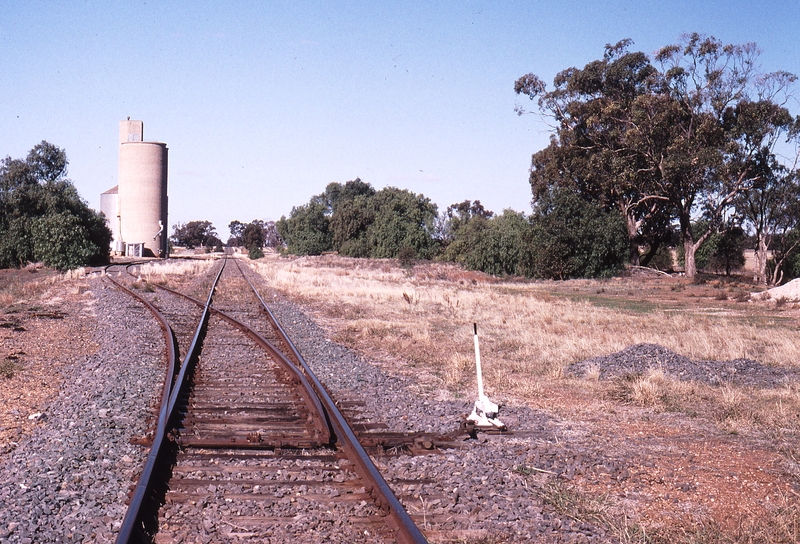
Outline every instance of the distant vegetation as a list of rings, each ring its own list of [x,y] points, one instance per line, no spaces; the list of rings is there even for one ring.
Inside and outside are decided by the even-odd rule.
[[[241,246],[246,248],[251,259],[257,259],[264,256],[263,247],[278,247],[282,242],[275,225],[273,221],[265,221],[256,219],[247,224],[242,223],[237,220],[232,221],[228,226],[231,236],[228,240],[226,245],[230,247]]]
[[[613,275],[622,269],[626,256],[624,225],[619,215],[593,207],[570,192],[555,191],[552,199],[540,203],[531,217],[508,209],[498,216],[483,207],[480,201],[466,201],[451,205],[440,215],[436,206],[425,196],[392,187],[377,191],[368,183],[356,178],[343,184],[331,182],[321,194],[312,197],[308,204],[294,207],[289,217],[283,217],[275,224],[288,252],[301,255],[317,255],[328,251],[354,257],[412,259],[433,259],[459,263],[467,268],[497,275],[523,275],[542,278],[603,277]]]
[[[231,235],[225,245],[229,247],[245,247],[248,251],[250,258],[256,259],[264,256],[263,247],[278,247],[282,242],[277,232],[274,222],[256,219],[246,224],[236,220],[229,223],[228,227]],[[203,248],[208,252],[215,251],[222,251],[223,245],[212,223],[206,220],[197,220],[173,225],[173,232],[170,238],[172,244],[190,249]]]
[[[86,265],[108,262],[112,232],[108,229],[104,216],[89,208],[66,175],[68,162],[65,151],[43,140],[31,150],[25,159],[14,159],[7,157],[0,162],[0,268],[22,267],[31,262],[42,262],[46,265],[64,271]]]
[[[199,247],[205,247],[209,252],[213,249],[221,251],[222,244],[212,223],[206,220],[198,220],[173,225],[173,232],[169,239],[173,244],[191,249]]]
[[[392,187],[377,191],[369,184],[357,179],[344,184],[332,183],[327,186],[325,192],[312,198],[308,204],[293,208],[289,218],[283,217],[276,223],[278,232],[285,242],[289,252],[297,254],[318,254],[328,251],[336,251],[341,254],[355,257],[396,258],[402,249],[416,258],[431,258],[437,254],[436,242],[433,235],[438,208],[427,197]]]

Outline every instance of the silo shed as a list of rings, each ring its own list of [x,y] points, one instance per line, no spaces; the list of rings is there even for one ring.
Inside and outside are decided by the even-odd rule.
[[[124,246],[120,234],[120,221],[119,210],[118,185],[101,194],[100,199],[100,210],[105,215],[109,228],[112,233],[112,250],[116,254],[120,254],[124,253]]]

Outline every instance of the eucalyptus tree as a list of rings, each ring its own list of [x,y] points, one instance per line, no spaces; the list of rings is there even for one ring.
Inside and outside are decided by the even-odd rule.
[[[603,59],[589,62],[583,69],[569,68],[559,73],[554,80],[554,90],[547,92],[545,83],[534,74],[527,74],[516,81],[515,92],[538,100],[539,110],[555,122],[549,146],[533,155],[530,178],[534,202],[544,198],[556,186],[568,188],[603,208],[616,208],[622,215],[626,222],[630,264],[639,265],[639,246],[642,241],[642,231],[646,224],[663,216],[668,200],[656,183],[656,173],[638,148],[639,143],[633,132],[643,114],[640,102],[663,91],[663,80],[645,53],[628,51],[632,40],[624,40],[614,45],[606,45]]]
[[[376,211],[372,201],[372,195],[364,194],[357,194],[351,198],[338,202],[330,222],[333,248],[341,254],[353,257],[370,257],[370,247],[368,239],[368,232],[370,227],[375,220]]]
[[[402,249],[411,250],[417,258],[428,259],[436,254],[436,244],[433,236],[437,211],[437,205],[424,195],[393,187],[387,187],[375,193],[370,200],[375,211],[374,220],[369,226],[366,233],[371,257],[378,258],[396,258]]]
[[[0,268],[17,267],[35,260],[61,270],[71,269],[88,264],[107,261],[112,235],[103,216],[93,210],[83,201],[67,175],[68,160],[64,150],[45,140],[33,147],[25,159],[14,159],[7,157],[0,162]]]
[[[759,174],[749,191],[741,193],[735,201],[736,210],[747,226],[752,230],[755,240],[753,282],[760,284],[777,284],[781,282],[784,262],[800,244],[800,238],[791,235],[800,225],[800,179],[796,170],[779,163],[773,155],[763,157],[763,161],[759,166]],[[768,265],[771,252],[775,261],[770,271]],[[772,252],[773,244],[777,242],[782,251]]]
[[[682,43],[663,47],[656,55],[656,61],[660,63],[669,98],[667,108],[671,113],[647,135],[650,142],[650,160],[658,169],[663,189],[675,211],[680,226],[687,276],[692,277],[696,274],[695,252],[724,223],[726,215],[739,197],[752,189],[761,180],[762,170],[758,166],[762,156],[772,154],[779,139],[791,130],[793,119],[782,104],[787,91],[796,78],[785,72],[763,74],[758,71],[757,61],[760,51],[755,44],[724,45],[718,39],[695,34],[684,36]],[[692,232],[692,215],[698,210],[702,212],[709,226],[702,232]]]
[[[318,255],[332,249],[332,235],[330,229],[330,219],[328,215],[328,209],[319,198],[315,197],[307,204],[293,207],[288,218],[284,215],[276,223],[277,232],[286,244],[287,252],[300,255]]]
[[[666,225],[673,216],[679,223],[687,277],[696,275],[695,252],[714,233],[722,228],[736,199],[753,187],[759,179],[758,154],[770,154],[781,136],[790,133],[793,120],[784,106],[787,90],[796,77],[785,72],[761,74],[756,64],[760,51],[755,44],[725,45],[715,38],[694,34],[684,36],[681,43],[663,47],[655,54],[656,68],[645,53],[628,53],[629,39],[607,48],[603,59],[588,64],[582,69],[570,68],[555,76],[555,90],[547,92],[544,83],[531,73],[516,81],[515,91],[538,99],[540,111],[556,120],[550,145],[533,156],[530,179],[535,200],[554,186],[571,186],[586,199],[617,208],[625,216],[630,248],[630,262],[637,264],[639,244],[654,225]],[[706,227],[702,232],[693,232],[693,218],[702,213]]]
[[[465,200],[461,202],[452,204],[447,207],[445,211],[437,216],[436,225],[436,238],[442,246],[443,251],[447,249],[455,240],[458,236],[459,231],[461,230],[474,220],[488,219],[494,217],[494,212],[488,210],[481,204],[480,200]],[[454,260],[447,257],[444,258],[447,260]]]
[[[185,223],[179,223],[173,226],[173,232],[170,238],[173,243],[179,246],[184,246],[189,249],[193,249],[197,247],[209,247],[219,244],[219,239],[217,233],[212,223],[206,220],[196,220]]]

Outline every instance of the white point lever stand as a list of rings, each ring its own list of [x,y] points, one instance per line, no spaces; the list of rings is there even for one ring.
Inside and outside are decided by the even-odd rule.
[[[476,428],[483,429],[497,429],[505,431],[507,427],[498,419],[499,409],[498,405],[490,401],[484,393],[479,346],[477,330],[477,324],[473,324],[478,391],[478,398],[475,403],[472,413],[467,417],[467,421],[473,423]]]

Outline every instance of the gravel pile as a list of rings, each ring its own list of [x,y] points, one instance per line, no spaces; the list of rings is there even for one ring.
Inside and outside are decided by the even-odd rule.
[[[574,376],[582,377],[591,369],[597,369],[602,380],[643,374],[652,369],[660,369],[666,374],[683,381],[694,381],[716,385],[726,383],[759,388],[771,388],[779,386],[788,380],[797,379],[797,372],[791,369],[770,367],[749,359],[738,359],[727,361],[694,361],[657,344],[636,344],[616,353],[605,356],[594,357],[571,365],[567,368],[567,373]]]
[[[4,456],[0,465],[0,541],[12,543],[75,542],[112,542],[125,514],[127,494],[145,460],[147,448],[130,444],[130,439],[146,433],[145,423],[152,414],[149,406],[157,403],[163,377],[163,340],[160,330],[145,309],[100,278],[88,281],[95,297],[91,312],[98,323],[94,341],[100,346],[93,355],[77,360],[62,369],[64,384],[60,393],[42,412],[38,428],[15,449]],[[79,308],[70,307],[63,310],[73,319]]]

